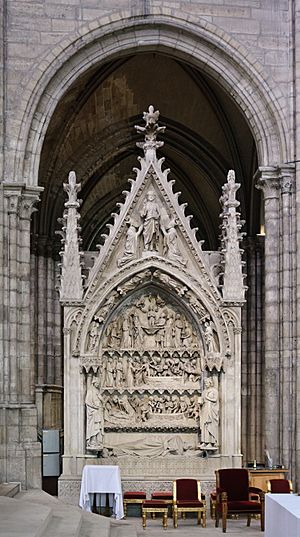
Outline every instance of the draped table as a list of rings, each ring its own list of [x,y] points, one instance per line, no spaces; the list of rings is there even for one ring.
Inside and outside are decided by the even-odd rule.
[[[272,494],[270,493],[265,495],[265,537],[300,537],[300,496],[292,494]]]
[[[103,466],[97,465],[85,465],[83,469],[82,476],[79,505],[82,509],[91,512],[93,498],[92,494],[96,493],[101,495],[101,505],[105,505],[103,498],[106,503],[106,494],[109,494],[112,500],[113,514],[118,520],[124,517],[122,492],[121,487],[121,478],[119,466],[113,465],[107,465]]]

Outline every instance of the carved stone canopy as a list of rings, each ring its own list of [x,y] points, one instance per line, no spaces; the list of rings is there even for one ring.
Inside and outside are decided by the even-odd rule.
[[[165,129],[158,125],[159,113],[152,105],[144,115],[145,126],[136,128],[146,139],[137,144],[145,153],[139,160],[140,167],[134,169],[137,178],[129,179],[130,189],[124,193],[125,201],[120,203],[110,225],[83,288],[80,264],[77,191],[76,180],[72,174],[66,188],[69,198],[65,205],[65,249],[63,253],[63,276],[65,288],[69,271],[77,273],[78,291],[72,302],[71,288],[64,292],[65,316],[66,366],[73,380],[80,376],[81,398],[79,403],[67,385],[68,401],[73,400],[77,416],[84,415],[78,405],[85,405],[85,420],[79,429],[85,431],[84,445],[77,439],[81,452],[101,452],[104,457],[141,457],[198,456],[200,452],[217,453],[220,448],[221,409],[225,417],[234,385],[232,370],[240,364],[239,308],[244,299],[241,253],[239,246],[241,224],[237,210],[236,192],[239,186],[235,181],[234,174],[230,173],[222,194],[222,250],[217,253],[204,252],[195,230],[190,227],[190,216],[185,216],[186,204],[179,204],[173,180],[168,180],[169,169],[162,169],[164,159],[157,160],[156,149],[164,144],[156,139]],[[228,366],[230,370],[228,394],[222,387]],[[227,422],[224,417],[222,428]]]

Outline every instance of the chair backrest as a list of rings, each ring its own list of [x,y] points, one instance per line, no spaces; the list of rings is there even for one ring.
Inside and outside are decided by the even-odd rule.
[[[173,482],[173,496],[174,500],[201,500],[201,495],[200,482],[195,479],[181,478],[183,479],[178,479]]]
[[[291,493],[293,492],[292,485],[291,481],[286,479],[273,479],[269,481],[268,482],[268,492],[275,493]]]
[[[239,501],[237,500],[246,501],[249,499],[249,473],[247,469],[241,468],[231,468],[227,469],[221,469],[216,471],[217,488],[221,488],[222,490],[227,492],[227,496],[229,501]]]

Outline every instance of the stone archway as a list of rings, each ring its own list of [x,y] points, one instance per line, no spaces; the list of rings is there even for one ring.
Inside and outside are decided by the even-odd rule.
[[[126,13],[114,14],[113,18],[95,21],[96,29],[84,28],[78,41],[72,42],[68,39],[56,51],[52,51],[49,59],[43,60],[43,66],[47,66],[41,79],[37,79],[35,90],[31,92],[29,100],[24,97],[20,110],[24,111],[20,129],[17,151],[13,158],[16,180],[24,181],[29,184],[37,184],[40,152],[49,121],[59,100],[80,74],[93,66],[116,56],[120,57],[138,50],[161,50],[171,56],[182,58],[189,64],[196,65],[210,76],[216,79],[232,97],[245,116],[256,140],[260,165],[273,165],[287,160],[287,150],[285,136],[285,119],[279,105],[280,94],[278,87],[271,88],[269,83],[264,78],[262,68],[257,69],[257,60],[251,58],[233,38],[226,35],[212,24],[190,15],[185,20],[181,17],[170,19],[161,8],[161,13],[145,18],[126,18]],[[56,52],[58,58],[52,58]],[[34,85],[31,80],[30,89]]]

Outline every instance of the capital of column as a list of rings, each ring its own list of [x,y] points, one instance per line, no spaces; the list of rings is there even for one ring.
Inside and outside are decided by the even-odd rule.
[[[3,194],[8,200],[8,210],[9,214],[14,214],[18,215],[21,219],[30,220],[32,213],[37,210],[34,206],[40,199],[40,193],[44,190],[43,187],[29,187],[23,183],[11,183],[3,182]]]
[[[291,194],[293,190],[295,183],[295,165],[293,164],[284,164],[286,165],[282,165],[279,169],[280,177],[280,182],[281,190],[282,194]]]
[[[279,197],[280,182],[279,177],[279,170],[278,166],[266,166],[264,167],[259,167],[257,171],[254,176],[255,183],[255,187],[263,192],[265,200]]]

